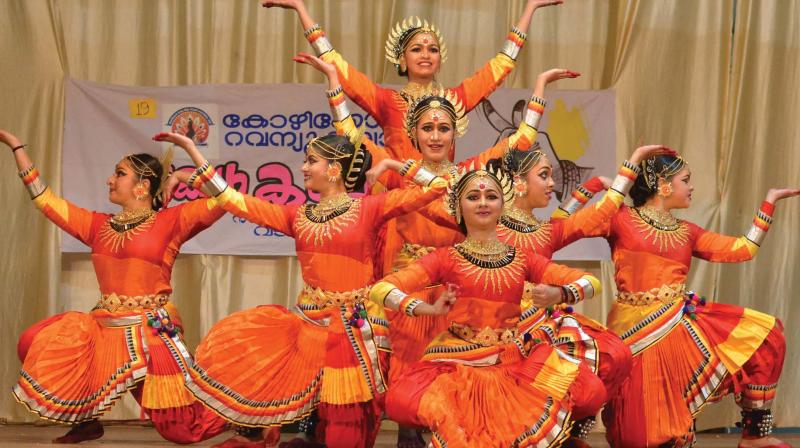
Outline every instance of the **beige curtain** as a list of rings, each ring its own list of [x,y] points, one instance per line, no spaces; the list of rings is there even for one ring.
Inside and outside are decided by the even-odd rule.
[[[506,86],[531,89],[536,73],[556,65],[583,72],[582,78],[561,84],[561,88],[617,90],[617,156],[621,161],[640,141],[664,143],[681,151],[690,160],[696,192],[694,206],[682,215],[707,228],[731,234],[743,233],[769,186],[800,185],[800,134],[795,128],[800,109],[796,80],[800,78],[800,6],[790,0],[655,0],[607,1],[571,0],[559,7],[540,10],[535,16],[528,41]],[[263,10],[255,0],[0,0],[0,127],[10,129],[31,145],[31,153],[48,182],[59,191],[65,77],[128,85],[168,85],[210,83],[322,83],[314,70],[291,63],[291,55],[308,49],[293,11]],[[97,299],[97,285],[88,255],[60,254],[58,231],[35,211],[17,179],[11,157],[6,154],[0,184],[7,211],[0,236],[4,259],[0,267],[0,337],[0,388],[9,391],[19,368],[15,347],[17,336],[30,324],[56,312],[89,309]],[[311,14],[325,26],[334,45],[354,64],[380,83],[401,83],[383,57],[383,42],[390,26],[406,15],[431,18],[444,32],[450,55],[440,81],[454,85],[494,54],[524,6],[524,1],[441,0],[437,1],[309,0]],[[800,384],[800,333],[791,323],[800,319],[800,305],[791,300],[800,288],[800,226],[800,199],[779,204],[773,229],[755,262],[722,266],[696,262],[690,286],[718,300],[748,306],[777,315],[787,324],[788,357],[775,410],[779,426],[800,426],[800,391],[790,386]],[[294,258],[206,256],[180,256],[174,270],[175,301],[186,321],[188,342],[194,346],[215,321],[234,311],[264,303],[290,304],[303,282]],[[602,322],[613,296],[613,266],[608,263],[580,263],[601,276],[605,286],[603,297],[583,306],[583,311]],[[704,412],[699,427],[730,426],[737,414],[729,400]],[[7,392],[0,395],[0,418],[16,421],[34,420]],[[136,406],[125,400],[108,418],[137,418]]]

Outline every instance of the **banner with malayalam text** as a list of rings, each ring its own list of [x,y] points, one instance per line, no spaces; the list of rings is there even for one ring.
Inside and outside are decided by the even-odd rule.
[[[108,85],[70,79],[66,81],[66,99],[62,175],[64,197],[83,208],[114,213],[120,208],[109,202],[106,181],[121,158],[127,154],[146,152],[160,157],[170,144],[152,142],[152,135],[165,130],[189,135],[230,185],[238,190],[277,204],[295,204],[319,199],[314,193],[305,190],[300,170],[307,142],[317,136],[333,133],[332,120],[322,85],[295,84],[245,85],[236,84],[163,87],[140,87]],[[575,91],[553,90],[547,93],[548,107],[541,123],[538,141],[553,162],[556,194],[549,208],[537,211],[537,216],[544,219],[578,185],[594,175],[613,177],[617,169],[615,150],[615,107],[613,91]],[[273,230],[227,215],[183,245],[181,252],[240,255],[294,255],[294,240]],[[531,91],[523,89],[499,89],[470,113],[467,133],[457,141],[456,161],[475,155],[514,131],[519,124]],[[578,242],[558,252],[556,259],[609,259],[609,252],[603,239],[589,239]],[[347,102],[358,126],[366,122],[367,136],[383,146],[383,133],[377,123],[352,102]],[[88,252],[88,247],[63,232],[62,252]],[[170,205],[198,198],[201,193],[181,185]],[[180,148],[175,149],[174,169],[193,170],[191,162]]]

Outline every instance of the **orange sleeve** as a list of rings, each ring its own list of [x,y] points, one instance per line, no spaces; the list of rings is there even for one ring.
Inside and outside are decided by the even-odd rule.
[[[724,235],[708,231],[690,223],[690,227],[694,236],[693,253],[695,257],[714,262],[737,262],[749,260],[753,258],[761,245],[772,222],[772,215],[774,211],[774,205],[765,201],[757,213],[749,230],[744,236],[736,237]]]
[[[442,200],[435,200],[418,210],[419,213],[427,219],[437,224],[437,225],[460,231],[460,228],[456,222],[454,217],[448,212],[443,197]]]
[[[85,244],[90,245],[93,238],[93,221],[95,213],[76,206],[70,202],[56,195],[43,181],[36,166],[32,165],[19,173],[20,178],[28,191],[36,207],[52,222],[65,231]]]
[[[220,194],[216,198],[222,208],[226,211],[236,216],[262,226],[268,227],[284,234],[290,237],[294,237],[293,224],[296,214],[298,205],[276,205],[262,199],[258,199],[250,195],[241,193],[232,188],[228,187]]]
[[[515,66],[515,60],[527,36],[514,28],[508,35],[501,51],[470,77],[465,79],[460,85],[453,89],[461,100],[467,111],[470,111],[499,87]]]
[[[349,136],[355,134],[358,130],[349,109],[341,86],[334,90],[328,90],[326,93],[334,122],[334,127],[338,135]],[[382,160],[390,157],[385,148],[377,145],[370,139],[365,137],[363,143],[372,156],[372,163],[375,164]]]
[[[81,208],[66,200],[57,196],[53,193],[51,188],[47,187],[42,193],[33,199],[35,205],[44,215],[48,219],[60,228],[87,245],[91,245],[94,238],[93,223],[95,213],[91,211]]]
[[[182,243],[190,239],[198,233],[208,228],[225,214],[225,210],[218,206],[218,202],[217,198],[204,198],[194,200],[184,204],[180,205],[180,212],[178,220],[178,230],[174,238],[178,243]]]
[[[529,253],[530,257],[535,258],[529,264],[529,273],[531,282],[563,287],[568,295],[567,303],[575,303],[582,300],[591,298],[600,293],[601,289],[601,285],[598,279],[587,272],[554,263],[543,257],[537,254]]]
[[[419,291],[430,285],[440,283],[443,270],[441,259],[447,255],[445,247],[427,255],[418,261],[400,270],[385,277],[373,286],[370,291],[370,300],[381,305],[394,310],[399,310],[413,316],[413,309],[420,301],[410,296],[405,292]]]
[[[382,200],[380,211],[376,217],[377,220],[376,225],[380,225],[389,220],[418,210],[429,203],[441,197],[447,190],[447,181],[437,176],[429,186],[418,186],[391,190],[379,196]]]
[[[351,99],[369,115],[373,117],[380,124],[385,122],[381,110],[379,98],[379,91],[383,89],[364,74],[353,67],[335,50],[332,49],[319,57],[324,61],[332,64],[336,67],[340,82],[346,95]]]

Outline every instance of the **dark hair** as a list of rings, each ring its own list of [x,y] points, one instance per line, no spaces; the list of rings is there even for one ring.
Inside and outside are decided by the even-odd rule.
[[[510,177],[516,175],[524,178],[531,169],[541,160],[544,155],[541,151],[538,142],[529,150],[524,151],[514,148],[510,149],[502,160],[500,159],[502,163],[502,167]]]
[[[352,142],[345,136],[333,134],[320,137],[313,140],[309,143],[309,149],[313,149],[321,157],[329,162],[338,162],[342,167],[342,176],[345,186],[347,192],[362,191],[366,182],[366,172],[371,168],[372,160],[372,155],[363,144],[356,150]]]
[[[633,201],[633,206],[638,207],[643,205],[658,192],[658,179],[663,178],[669,180],[686,165],[685,161],[681,158],[677,156],[667,155],[660,155],[645,160],[641,165],[642,171],[637,177],[629,193]],[[647,179],[650,179],[651,185],[648,185]]]
[[[159,159],[148,153],[139,153],[126,156],[126,159],[133,168],[133,170],[140,180],[148,180],[150,183],[149,193],[152,199],[151,206],[156,211],[162,208],[163,204],[162,200],[157,193],[161,186],[161,180],[163,173],[163,168]]]

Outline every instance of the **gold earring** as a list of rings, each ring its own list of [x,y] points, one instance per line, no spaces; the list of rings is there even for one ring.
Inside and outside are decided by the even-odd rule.
[[[518,176],[514,176],[513,183],[516,196],[520,198],[527,194],[527,182],[523,180]]]
[[[341,164],[339,162],[335,162],[329,166],[326,172],[329,182],[334,183],[339,179],[341,174],[342,168]]]
[[[135,186],[133,190],[134,195],[137,200],[142,200],[149,196],[149,193],[142,182],[138,182]]]
[[[671,195],[673,191],[671,183],[667,182],[664,182],[659,186],[658,191],[659,196],[665,197],[665,198],[670,196]]]

